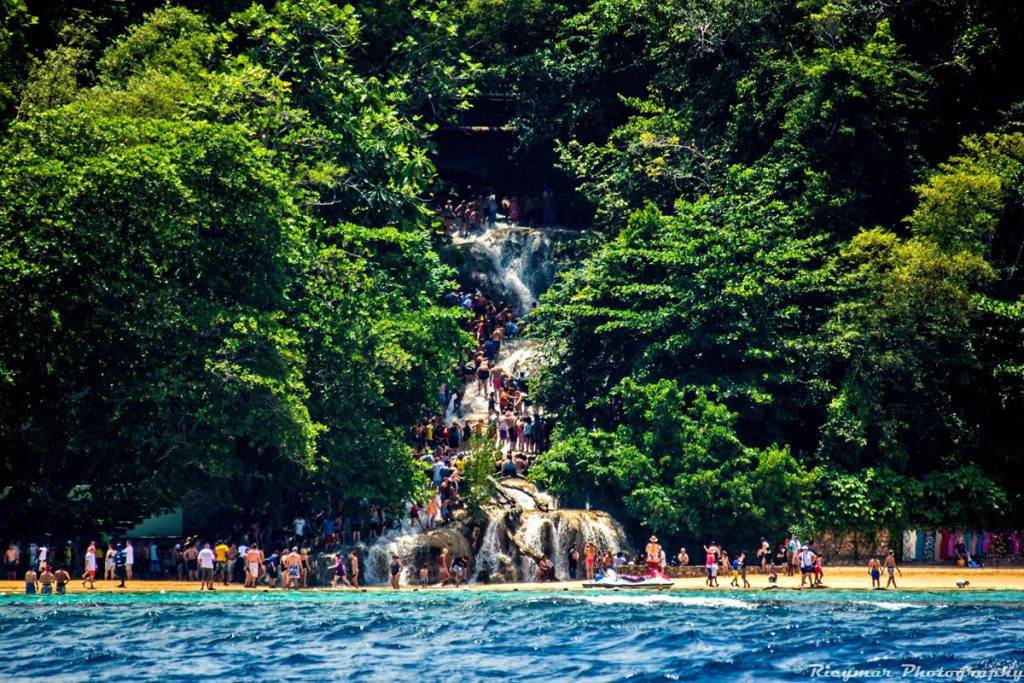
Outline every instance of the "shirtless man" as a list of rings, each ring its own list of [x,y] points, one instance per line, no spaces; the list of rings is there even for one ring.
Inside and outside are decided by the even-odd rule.
[[[664,555],[663,551],[656,536],[651,535],[645,550],[646,554],[646,562],[648,569],[652,572],[660,572]]]
[[[8,581],[9,580],[13,581],[17,579],[17,573],[20,560],[20,552],[13,543],[11,543],[5,553],[4,558]]]
[[[351,581],[353,588],[359,588],[359,559],[357,554],[353,549],[349,554],[351,565]]]
[[[302,560],[297,547],[293,547],[290,553],[284,557],[283,562],[285,572],[287,577],[286,588],[299,589],[302,576]]]
[[[25,583],[25,594],[35,594],[37,591],[38,576],[34,569],[30,566],[24,577]]]
[[[898,572],[902,578],[902,573],[896,565],[894,550],[890,549],[885,560],[884,565],[888,575],[886,589],[888,589],[890,585],[894,588],[897,588],[895,577],[895,572]]]
[[[71,578],[68,572],[63,567],[59,567],[53,574],[56,588],[56,594],[66,594],[66,585],[70,582]]]
[[[53,590],[52,585],[55,578],[52,572],[50,571],[49,566],[44,564],[41,568],[41,572],[39,576],[39,581],[41,589],[40,592],[45,595],[52,594]]]
[[[689,563],[689,557],[686,551],[685,547],[682,547],[677,557],[680,566],[687,566]]]
[[[872,556],[869,561],[868,567],[872,582],[872,588],[877,589],[881,589],[880,581],[881,573],[881,564],[878,559],[879,558]]]
[[[186,563],[187,571],[187,577],[189,581],[195,581],[199,579],[199,574],[198,559],[199,551],[194,544],[190,544],[183,552],[183,557]]]
[[[244,556],[245,566],[245,576],[244,587],[250,587],[255,588],[257,580],[260,576],[260,570],[263,560],[263,554],[254,543],[253,545],[249,547]]]

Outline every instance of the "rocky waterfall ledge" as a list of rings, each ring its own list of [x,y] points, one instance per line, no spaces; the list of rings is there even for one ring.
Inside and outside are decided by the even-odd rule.
[[[629,549],[622,527],[608,514],[600,511],[560,509],[557,500],[525,480],[513,479],[500,482],[491,503],[487,508],[487,520],[479,522],[470,519],[464,511],[458,511],[450,525],[425,532],[412,528],[405,518],[401,528],[393,530],[368,547],[364,564],[365,575],[373,584],[385,584],[387,580],[387,565],[393,553],[399,556],[405,568],[400,582],[405,586],[418,582],[418,569],[427,565],[431,584],[438,581],[438,558],[443,548],[448,548],[450,558],[461,556],[468,557],[470,581],[474,583],[493,583],[533,581],[540,557],[545,556],[554,564],[558,579],[568,579],[568,550],[574,543],[581,553],[589,541],[601,548]]]

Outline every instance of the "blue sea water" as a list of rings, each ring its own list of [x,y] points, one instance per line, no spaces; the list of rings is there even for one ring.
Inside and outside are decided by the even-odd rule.
[[[709,680],[750,681],[833,680],[1024,680],[1024,592],[921,593],[857,592],[646,593],[446,591],[171,594],[0,596],[0,680],[104,680],[219,681],[284,679],[374,681],[644,681]]]

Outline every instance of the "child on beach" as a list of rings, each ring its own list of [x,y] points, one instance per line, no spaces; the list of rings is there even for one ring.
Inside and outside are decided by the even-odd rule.
[[[421,587],[427,587],[429,584],[429,574],[427,566],[423,564],[419,571],[419,582]]]
[[[751,586],[747,578],[747,567],[745,561],[745,553],[741,552],[737,560],[739,568],[740,577],[743,583],[743,588],[747,588],[751,587]]]

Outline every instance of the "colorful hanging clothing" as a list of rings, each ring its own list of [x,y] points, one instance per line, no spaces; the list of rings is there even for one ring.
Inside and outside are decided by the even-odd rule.
[[[936,531],[927,531],[924,536],[923,550],[921,561],[932,562],[938,559],[936,551]]]
[[[915,559],[916,541],[916,531],[904,531],[903,536],[903,562],[912,561]]]

